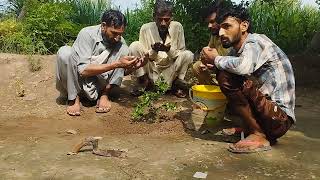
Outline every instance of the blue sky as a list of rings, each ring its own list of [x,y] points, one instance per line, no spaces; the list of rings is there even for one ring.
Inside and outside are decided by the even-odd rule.
[[[117,6],[120,6],[122,10],[123,10],[127,8],[131,9],[135,7],[136,7],[137,4],[139,4],[140,0],[112,0],[112,3]],[[302,2],[304,5],[309,4],[307,5],[312,5],[316,6],[315,0],[302,0]],[[242,0],[232,0],[235,2],[239,2]]]

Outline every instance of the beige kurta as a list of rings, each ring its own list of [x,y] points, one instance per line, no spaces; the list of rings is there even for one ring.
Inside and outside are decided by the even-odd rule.
[[[146,74],[150,77],[149,78],[155,82],[158,78],[161,73],[165,80],[170,86],[174,79],[178,78],[183,80],[189,65],[193,60],[193,52],[186,50],[185,45],[184,31],[182,26],[179,22],[173,21],[170,24],[168,30],[169,32],[164,43],[159,34],[158,28],[155,22],[151,22],[143,25],[140,30],[139,41],[134,42],[130,45],[129,50],[131,55],[141,57],[148,53],[152,61],[149,61],[147,65],[137,70],[135,74],[139,77]],[[158,52],[152,50],[151,45],[160,42],[171,46],[171,49],[167,52],[160,51]]]

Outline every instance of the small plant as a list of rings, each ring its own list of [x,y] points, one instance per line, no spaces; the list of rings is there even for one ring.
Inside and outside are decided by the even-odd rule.
[[[29,68],[31,72],[35,72],[41,70],[41,67],[42,69],[41,63],[39,58],[34,58],[31,54],[29,57],[28,55]]]
[[[133,121],[137,121],[154,122],[158,119],[159,115],[158,115],[160,110],[166,110],[166,111],[170,110],[174,110],[176,109],[176,105],[175,103],[167,102],[157,106],[155,102],[159,100],[160,97],[164,95],[169,88],[169,86],[164,80],[162,76],[161,75],[157,81],[156,80],[155,87],[155,91],[149,92],[145,91],[143,95],[139,97],[139,101],[138,102],[135,106],[132,116]]]

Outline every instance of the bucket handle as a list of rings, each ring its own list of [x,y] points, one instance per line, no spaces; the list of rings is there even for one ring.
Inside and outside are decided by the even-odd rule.
[[[207,108],[204,108],[198,105],[193,99],[193,93],[191,87],[189,90],[189,97],[190,101],[202,110],[205,111],[214,111],[218,109],[222,108],[228,103],[223,103],[223,104],[217,107],[211,109]]]

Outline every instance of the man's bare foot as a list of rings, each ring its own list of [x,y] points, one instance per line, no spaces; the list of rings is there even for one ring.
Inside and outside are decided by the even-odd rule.
[[[109,112],[111,108],[111,104],[110,100],[109,100],[107,95],[102,95],[98,101],[97,103],[96,110],[97,113],[105,113]]]
[[[232,152],[239,153],[250,153],[262,151],[266,151],[271,149],[270,143],[266,138],[264,134],[260,133],[252,133],[254,134],[250,134],[249,136],[242,140],[234,144],[230,145],[230,146],[228,150]]]
[[[81,111],[80,107],[81,109],[80,103],[80,99],[78,95],[75,100],[68,101],[68,106],[66,110],[68,115],[69,114],[71,116],[80,116],[80,109]]]

